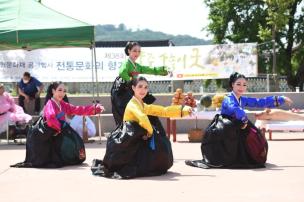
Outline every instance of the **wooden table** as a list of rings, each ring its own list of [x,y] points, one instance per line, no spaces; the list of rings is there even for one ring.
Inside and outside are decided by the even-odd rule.
[[[191,116],[188,116],[180,118],[167,118],[167,136],[170,140],[171,131],[172,132],[173,138],[173,142],[176,142],[176,120],[212,120],[216,114],[220,113],[220,111],[200,111]]]
[[[291,131],[296,132],[294,131],[303,132],[304,130],[304,121],[298,120],[300,121],[287,121],[289,120],[284,121],[266,120],[257,120],[255,124],[256,126],[257,127],[261,129],[264,134],[267,132],[269,133],[269,140],[272,140],[272,132],[275,131]]]
[[[189,116],[180,118],[167,118],[167,136],[170,140],[171,132],[173,136],[173,142],[176,142],[176,120],[213,120],[213,119],[216,114],[220,114],[220,111],[199,111],[201,112],[196,112],[193,116]],[[247,115],[253,115],[256,113],[263,112],[261,111],[256,111],[244,109]]]

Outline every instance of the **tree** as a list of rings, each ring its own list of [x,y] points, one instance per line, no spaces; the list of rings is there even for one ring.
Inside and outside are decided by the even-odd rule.
[[[126,31],[127,29],[126,25],[122,23],[121,22],[118,26],[118,30],[121,31]]]
[[[215,43],[223,43],[232,42],[236,43],[253,42],[262,43],[268,41],[275,40],[278,61],[268,61],[270,62],[277,62],[276,72],[287,76],[288,84],[293,87],[298,86],[302,89],[304,80],[304,60],[302,55],[304,47],[304,0],[257,0],[253,1],[243,0],[205,0],[205,4],[210,8],[209,18],[210,22],[207,28],[208,31],[213,34]],[[264,60],[259,68],[259,72],[265,72],[266,60],[261,57],[258,60]],[[262,48],[266,50],[271,48],[271,44],[266,45]]]

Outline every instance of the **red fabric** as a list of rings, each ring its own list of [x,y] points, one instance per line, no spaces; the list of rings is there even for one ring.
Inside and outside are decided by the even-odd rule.
[[[258,131],[253,128],[250,128],[247,137],[246,141],[247,145],[247,150],[250,156],[258,163],[265,163],[267,159],[267,154],[268,150],[267,141],[262,135],[258,133]]]
[[[139,72],[138,72],[132,71],[134,72],[130,72],[130,74],[132,77],[135,76],[139,75]]]

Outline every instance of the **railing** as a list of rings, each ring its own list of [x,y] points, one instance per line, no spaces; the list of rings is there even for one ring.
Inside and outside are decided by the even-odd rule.
[[[223,90],[223,89],[217,87],[215,80],[212,80],[208,86],[203,86],[203,80],[195,80],[191,81],[184,81],[184,91],[186,92],[191,91],[195,93],[199,93],[203,92],[212,93],[217,92]],[[266,76],[262,77],[248,78],[248,92],[267,92],[268,84]],[[67,89],[70,94],[90,94],[93,92],[92,87],[92,83],[86,82],[82,83],[66,83]],[[149,88],[152,93],[171,93],[172,91],[173,81],[149,81]],[[112,82],[100,82],[99,85],[99,94],[109,94],[112,86]],[[281,77],[277,80],[279,80],[279,92],[291,92],[292,90],[288,87],[286,77]],[[8,91],[14,91],[13,95],[16,94],[16,83],[3,83]],[[47,88],[50,83],[44,83],[45,89],[45,93]],[[96,88],[94,92],[96,93]]]

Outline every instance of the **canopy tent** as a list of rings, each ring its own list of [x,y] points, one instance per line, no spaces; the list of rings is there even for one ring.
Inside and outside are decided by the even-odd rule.
[[[41,48],[62,47],[91,47],[92,63],[92,80],[94,86],[94,68],[96,65],[96,56],[94,36],[94,26],[69,17],[55,11],[47,7],[35,0],[0,0],[0,50],[24,49],[29,50]],[[97,97],[98,95],[97,69],[95,68],[95,76],[97,84]]]
[[[91,47],[92,63],[92,80],[94,86],[94,68],[96,65],[96,56],[94,36],[94,26],[80,21],[64,15],[49,8],[40,3],[36,0],[0,0],[0,50],[24,49],[29,50],[41,48],[68,47]],[[97,69],[95,68],[95,77],[97,83]],[[98,95],[98,82],[97,84],[97,97]],[[93,100],[94,98],[94,90],[93,92]]]
[[[90,47],[94,42],[94,26],[69,17],[55,11],[34,0],[0,0],[0,50],[20,49],[21,48],[29,50],[30,49],[57,47]]]
[[[36,0],[0,0],[0,50],[5,50],[24,49],[29,50],[43,48],[68,47],[86,47],[91,48],[93,93],[93,101],[94,99],[94,85],[96,81],[97,97],[99,97],[98,88],[98,82],[96,64],[96,56],[94,36],[94,26],[80,21],[64,15],[49,8],[40,3]],[[94,66],[95,68],[95,80],[94,77]],[[99,124],[99,130],[100,128],[100,122]]]

